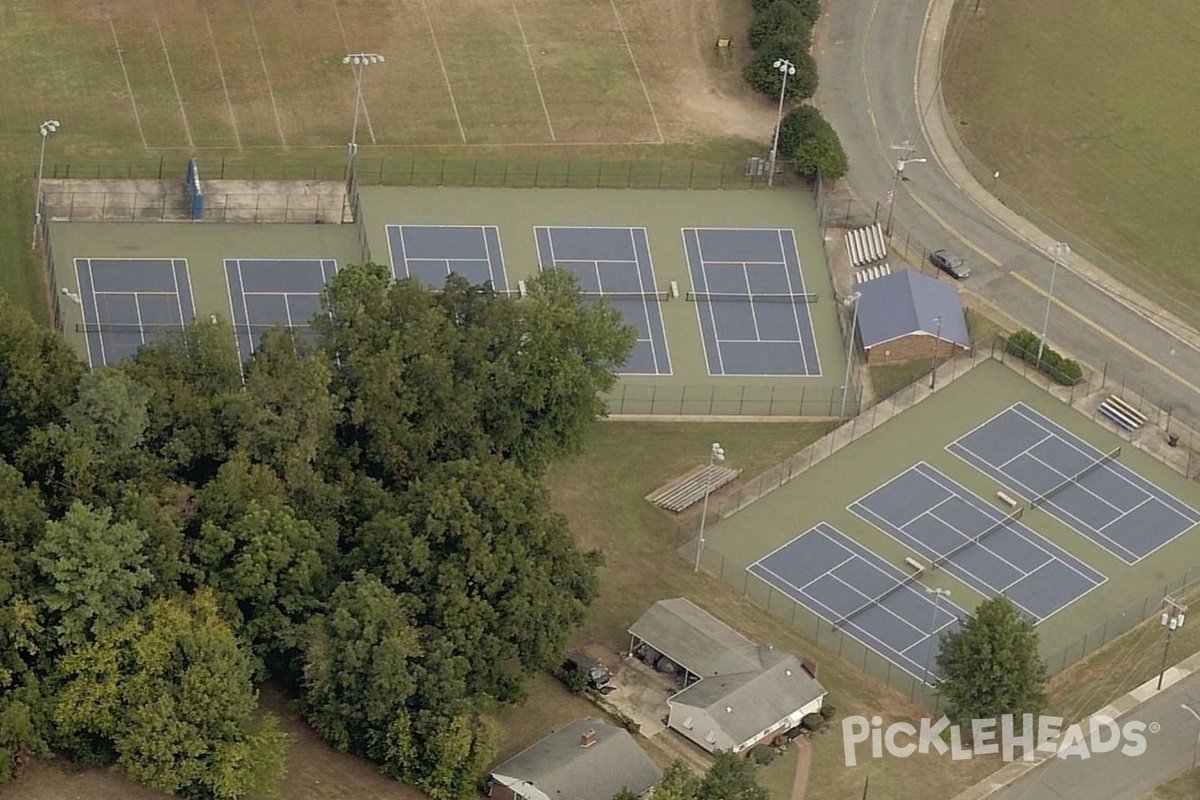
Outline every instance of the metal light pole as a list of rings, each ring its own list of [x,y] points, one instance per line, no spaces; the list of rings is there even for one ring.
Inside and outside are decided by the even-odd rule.
[[[940,333],[942,328],[943,320],[943,316],[938,316],[934,318],[937,325],[934,343],[933,344],[933,362],[931,372],[931,381],[930,385],[931,391],[936,389],[936,374],[937,366],[938,346],[940,342]]]
[[[1166,609],[1162,612],[1160,620],[1162,626],[1167,629],[1167,634],[1162,665],[1157,684],[1156,690],[1161,690],[1168,659],[1169,649],[1174,632],[1184,624],[1187,608],[1170,596],[1164,598],[1163,603]]]
[[[698,572],[700,564],[702,551],[705,542],[704,535],[708,504],[712,480],[712,470],[714,463],[725,460],[725,451],[719,443],[713,442],[710,448],[710,458],[708,469],[705,474],[705,487],[703,508],[694,566],[694,572]]]
[[[37,184],[35,194],[35,208],[32,246],[36,248],[41,220],[42,200],[43,195],[42,188],[44,161],[46,146],[46,141],[49,135],[56,132],[60,126],[60,121],[52,119],[42,122],[39,129],[41,137],[40,153],[37,174]]]
[[[923,697],[928,690],[928,680],[933,654],[934,647],[936,643],[935,634],[938,615],[940,608],[940,599],[943,597],[951,597],[951,591],[945,589],[933,588],[931,589],[926,589],[927,593],[935,596],[933,617],[929,631],[930,645],[925,661],[922,683],[925,688],[922,691]]]
[[[796,70],[793,64],[785,59],[777,59],[772,66],[783,75],[773,145],[769,161],[768,178],[768,185],[772,187],[775,169],[784,102],[788,77],[795,74]]]
[[[1068,243],[1056,241],[1047,246],[1047,251],[1052,259],[1053,263],[1048,296],[1046,306],[1042,334],[1040,339],[1035,367],[1039,368],[1043,356],[1048,328],[1049,319],[1053,298],[1054,287],[1057,268],[1061,259],[1071,252]]]
[[[855,292],[842,301],[846,304],[853,304],[852,322],[847,337],[847,347],[846,366],[844,382],[842,389],[842,397],[839,415],[839,421],[844,420],[847,398],[850,386],[850,378],[856,331],[858,312],[858,305],[861,298],[861,292]]]
[[[1198,755],[1200,755],[1200,729],[1198,729],[1197,740],[1193,755],[1192,770],[1195,770],[1197,765]],[[1200,714],[1186,704],[1181,704],[1181,708],[1185,710],[1200,723]]]
[[[903,171],[908,164],[915,163],[927,163],[927,158],[922,157],[920,158],[898,159],[896,163],[891,199],[887,221],[885,228],[885,235],[890,237],[893,229],[894,210],[899,201],[899,188],[900,184],[903,179]]]
[[[363,69],[368,65],[382,63],[386,60],[383,55],[372,53],[356,53],[346,55],[342,60],[343,64],[355,67],[355,89],[354,114],[351,139],[348,149],[347,181],[352,174],[354,158],[357,152],[357,134],[360,106],[361,108]]]

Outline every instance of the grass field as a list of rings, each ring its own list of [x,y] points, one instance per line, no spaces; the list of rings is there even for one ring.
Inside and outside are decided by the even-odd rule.
[[[0,5],[0,61],[7,79],[0,84],[0,238],[0,286],[19,303],[42,315],[45,305],[29,248],[40,121],[56,117],[63,127],[47,141],[46,166],[169,162],[168,174],[182,176],[184,159],[195,154],[205,163],[256,164],[275,172],[309,163],[335,168],[344,162],[353,114],[355,73],[341,61],[346,52],[378,52],[388,60],[365,69],[358,139],[361,158],[440,154],[485,158],[682,159],[723,160],[761,151],[768,145],[775,107],[742,86],[739,66],[747,53],[719,59],[712,46],[719,36],[738,36],[748,24],[751,8],[741,0],[581,0],[567,4],[549,0],[200,0],[196,2],[8,0]]]
[[[1200,150],[1194,142],[1200,119],[1194,76],[1200,69],[1200,4],[1187,0],[1134,4],[1111,0],[986,0],[982,3],[961,3],[951,35],[942,89],[956,130],[974,155],[1029,202],[1075,235],[1067,241],[1079,236],[1127,267],[1129,275],[1118,274],[1195,322],[1200,301],[1200,274],[1191,266],[1200,243],[1194,208]]]

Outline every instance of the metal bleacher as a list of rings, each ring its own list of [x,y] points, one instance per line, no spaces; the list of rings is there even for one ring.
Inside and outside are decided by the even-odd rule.
[[[846,245],[851,264],[855,269],[887,258],[886,240],[883,233],[882,227],[878,222],[871,225],[851,230],[845,234]]]
[[[883,264],[867,267],[860,270],[854,274],[854,283],[859,284],[890,274],[891,270],[888,262]]]
[[[715,465],[703,465],[648,495],[646,499],[657,506],[673,512],[679,513],[703,499],[706,492],[712,492],[734,480],[742,471]]]

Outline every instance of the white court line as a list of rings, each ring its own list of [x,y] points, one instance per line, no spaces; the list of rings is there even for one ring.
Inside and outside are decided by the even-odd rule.
[[[1118,513],[1122,510],[1081,483],[1077,476],[1068,475],[1045,461],[1032,454],[1028,454],[1030,458],[1039,463],[1059,476],[1063,480],[1050,489],[1055,493],[1065,489],[1072,484],[1081,489]],[[1148,492],[1140,491],[1148,499],[1152,497]],[[1089,470],[1093,464],[1084,470]]]
[[[176,80],[164,35],[157,15],[155,3],[150,5],[168,70],[173,85],[189,146],[195,146],[191,133],[179,87]]]
[[[167,291],[141,291],[119,290],[103,290],[101,291],[94,291],[94,295],[120,295],[137,294],[150,295],[171,296],[175,292]]]
[[[537,91],[544,113],[552,142],[557,141],[536,67],[533,62],[532,55],[529,43],[514,0],[512,7],[519,29],[522,41],[535,81]]]
[[[1131,513],[1157,499],[1148,494],[1143,501],[1125,510],[1118,509],[1120,512],[1117,517],[1101,526],[1098,530],[1102,531],[1109,526],[1123,519]]]
[[[140,301],[136,292],[132,294],[135,301],[135,310],[137,317],[137,323],[139,331],[139,338],[142,344],[146,344],[146,329],[144,325],[140,308]]]
[[[224,259],[224,263],[223,276],[225,280],[228,299],[229,297],[229,309],[231,313],[230,320],[230,326],[233,331],[235,344],[238,348],[239,354],[238,362],[239,366],[239,372],[243,386],[245,383],[245,368],[241,350],[241,334],[237,331],[236,322],[236,316],[232,290],[229,278],[231,264],[237,264],[237,259]],[[249,350],[252,355],[253,350],[252,341]]]
[[[661,127],[648,90],[630,44],[627,33],[616,7],[615,0],[610,0],[610,4],[629,55],[654,123],[660,144],[665,142]]]
[[[228,87],[221,61],[218,46],[216,42],[207,8],[202,2],[201,6],[214,56],[214,60],[217,65],[231,124],[238,150],[242,149],[242,144]]]
[[[175,262],[173,260],[170,265],[175,291],[176,306],[179,314],[179,325],[182,330],[187,325],[187,319],[184,313],[182,305],[182,299]]]
[[[439,64],[452,105],[454,115],[463,144],[467,141],[465,133],[443,56],[439,46],[427,5],[425,0],[421,0],[421,4]]]
[[[331,0],[331,3],[343,43],[344,48],[348,54],[351,50],[338,7],[338,0]],[[366,103],[365,97],[359,97],[355,100],[360,104],[367,126],[372,145],[376,145],[376,140]]]
[[[791,303],[797,332],[797,341],[801,344],[800,349],[806,375],[812,374],[810,372],[804,345],[804,339],[799,314],[799,304]],[[788,287],[790,293],[795,294],[792,278],[787,262],[784,238],[784,229],[779,229],[778,235],[783,268]],[[801,292],[805,292],[806,288],[802,273],[799,275]],[[813,342],[814,352],[816,352],[815,333],[813,333]],[[808,314],[811,334],[811,314]],[[817,375],[821,372],[818,363]],[[851,331],[850,336],[854,337],[855,333]],[[842,391],[848,391],[845,387]]]
[[[1030,455],[1033,448],[1037,447],[1050,440],[1056,438],[1051,434],[1047,434],[1041,439],[1017,453],[1007,460],[999,464],[994,465],[996,469],[1003,471],[1006,468],[1014,461],[1019,458],[1026,455]],[[981,459],[990,464],[991,462],[981,458]]]
[[[653,339],[653,334],[648,301],[644,294],[646,290],[641,272],[640,265],[635,262],[635,272],[638,281],[639,291],[643,295],[641,299],[642,311],[646,326],[647,340],[650,344],[651,353],[655,374],[659,374],[660,370],[658,354]],[[628,231],[631,246],[634,251],[635,259],[637,254],[636,244],[634,240],[633,230],[631,227]]]
[[[144,149],[150,150],[141,121],[126,64],[114,22],[109,12],[106,4],[104,4],[105,11],[113,38],[115,47],[125,82],[137,128]]]
[[[757,319],[756,309],[753,300],[747,303],[749,308],[755,333],[755,338],[761,340],[761,335]],[[747,294],[749,297],[752,293],[747,265],[743,261],[742,266],[743,276],[745,280],[747,289]]]
[[[283,146],[287,146],[281,118],[268,71],[262,46],[257,32],[257,28],[250,5],[246,5],[246,9],[261,67],[262,67],[280,139]]]

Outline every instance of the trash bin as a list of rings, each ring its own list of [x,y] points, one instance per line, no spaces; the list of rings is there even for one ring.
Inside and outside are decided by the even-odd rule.
[[[1178,434],[1170,433],[1167,438],[1168,445],[1173,448],[1178,446],[1179,439]]]

